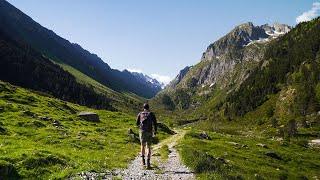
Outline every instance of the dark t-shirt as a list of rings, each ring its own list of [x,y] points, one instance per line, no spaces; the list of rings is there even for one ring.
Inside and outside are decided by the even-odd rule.
[[[157,121],[155,116],[154,113],[150,112],[145,110],[146,111],[143,111],[138,114],[136,122],[137,126],[139,126],[140,130],[148,132],[152,132],[152,128],[153,126],[156,133],[157,129]]]

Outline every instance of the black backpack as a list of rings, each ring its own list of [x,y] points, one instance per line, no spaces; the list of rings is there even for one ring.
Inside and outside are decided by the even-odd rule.
[[[146,131],[152,131],[152,117],[151,112],[145,111],[144,111],[140,113],[140,129]]]

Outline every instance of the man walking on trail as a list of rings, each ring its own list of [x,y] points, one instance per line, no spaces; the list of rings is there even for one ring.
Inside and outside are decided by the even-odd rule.
[[[151,144],[153,136],[154,135],[156,134],[157,130],[157,122],[154,113],[150,112],[149,110],[149,106],[146,102],[143,106],[144,110],[138,114],[136,122],[137,126],[139,126],[140,130],[139,136],[140,135],[141,148],[141,152],[142,162],[143,166],[147,165],[147,168],[150,168],[151,148]],[[147,159],[147,164],[145,161],[145,149],[146,145],[148,150]],[[154,132],[153,130],[154,127]]]

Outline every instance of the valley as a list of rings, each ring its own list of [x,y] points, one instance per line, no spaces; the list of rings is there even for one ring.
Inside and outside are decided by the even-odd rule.
[[[282,179],[320,179],[320,17],[306,22],[301,22],[294,26],[279,23],[258,25],[248,22],[236,26],[223,36],[209,44],[196,64],[187,64],[168,85],[144,73],[113,69],[104,60],[75,43],[61,37],[54,32],[44,27],[5,0],[1,0],[0,6],[0,179]],[[136,116],[147,101],[157,118],[158,132],[152,139],[152,147],[151,170],[141,166],[139,131],[136,122]]]

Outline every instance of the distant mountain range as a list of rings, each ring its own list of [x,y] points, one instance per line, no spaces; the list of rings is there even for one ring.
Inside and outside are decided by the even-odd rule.
[[[159,87],[144,81],[130,73],[125,71],[120,71],[112,68],[100,58],[96,55],[84,49],[79,44],[72,43],[56,34],[52,31],[45,28],[25,14],[4,0],[0,0],[0,30],[14,40],[19,42],[23,42],[42,54],[51,60],[60,64],[65,64],[69,65],[102,84],[118,92],[130,92],[146,98],[152,98],[160,89]]]
[[[139,72],[132,72],[128,70],[124,70],[124,72],[129,72],[134,76],[138,79],[137,80],[141,81],[141,83],[145,83],[147,85],[145,86],[150,86],[150,88],[154,88],[158,90],[159,91],[165,87],[165,84],[164,83],[160,83],[158,80],[147,75]]]

